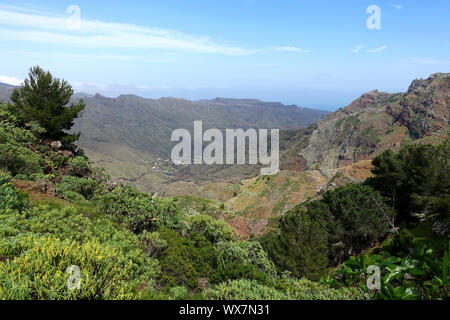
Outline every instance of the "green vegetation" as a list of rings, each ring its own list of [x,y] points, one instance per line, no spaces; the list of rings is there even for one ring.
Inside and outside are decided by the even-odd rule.
[[[74,137],[63,132],[69,129],[76,113],[66,114],[57,108],[70,97],[71,90],[66,82],[52,79],[50,74],[34,67],[27,85],[15,92],[15,105],[0,104],[0,238],[0,299],[306,299],[449,299],[450,261],[448,243],[449,206],[448,185],[448,140],[438,146],[407,146],[397,153],[386,151],[374,160],[374,177],[363,183],[351,184],[323,193],[321,197],[299,204],[272,224],[269,232],[259,239],[238,240],[237,231],[224,220],[218,218],[226,209],[218,202],[199,200],[195,197],[165,198],[139,192],[130,186],[111,183],[105,172],[92,166],[88,158],[69,143]],[[367,286],[367,271],[370,266],[379,266],[381,275],[381,287],[377,291]],[[40,96],[45,87],[51,91],[60,88],[63,96]],[[276,177],[260,177],[255,180],[276,186]],[[295,188],[295,182],[286,180],[280,188]],[[34,118],[24,118],[23,110],[35,110],[29,114]],[[73,267],[79,268],[79,278],[74,280]],[[49,121],[54,111],[59,124]],[[64,144],[49,140],[58,137]],[[263,196],[270,197],[270,189]]]
[[[392,221],[393,211],[386,205],[378,192],[374,191],[371,187],[359,184],[350,184],[325,193],[322,199],[304,203],[291,210],[280,219],[279,228],[279,233],[273,232],[262,238],[262,243],[272,259],[277,265],[280,270],[287,270],[297,277],[306,277],[316,280],[323,276],[329,266],[337,265],[351,255],[356,254],[370,247],[387,236],[390,226],[389,221]]]
[[[439,146],[427,145],[411,145],[404,148],[398,153],[388,150],[377,157],[373,161],[375,177],[368,180],[367,184],[371,185],[389,199],[389,203],[398,211],[400,220],[436,218],[443,220],[449,219],[450,205],[450,144],[448,139]]]
[[[78,117],[85,106],[81,100],[81,103],[68,105],[73,94],[73,89],[66,81],[54,78],[51,74],[37,66],[31,68],[28,77],[20,88],[16,88],[11,95],[11,99],[14,103],[14,113],[22,122],[37,121],[45,130],[42,136],[54,139],[59,139],[64,142],[69,144],[77,140],[80,135],[71,135],[66,133],[65,130],[70,130],[74,124],[74,120]]]

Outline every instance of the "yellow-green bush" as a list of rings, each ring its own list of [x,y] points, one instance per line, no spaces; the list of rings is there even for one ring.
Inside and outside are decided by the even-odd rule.
[[[132,283],[137,279],[129,279],[132,272],[132,261],[125,258],[122,252],[111,246],[101,244],[95,240],[83,243],[45,236],[38,238],[21,239],[23,246],[27,248],[23,253],[13,259],[0,263],[0,299],[124,299],[137,297]],[[80,270],[79,289],[72,289],[67,286],[69,275],[66,271],[70,265],[78,266]]]
[[[238,279],[240,280],[232,280],[222,283],[204,291],[204,295],[207,299],[216,300],[284,300],[288,299],[288,296],[275,288],[263,285],[254,280]]]

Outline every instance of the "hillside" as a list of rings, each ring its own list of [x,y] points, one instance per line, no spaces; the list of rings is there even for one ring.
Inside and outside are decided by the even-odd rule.
[[[449,138],[450,94],[450,74],[440,73],[423,80],[414,80],[406,93],[391,94],[374,91],[364,94],[348,106],[330,114],[305,129],[287,131],[282,137],[281,172],[274,177],[268,178],[256,177],[234,184],[235,194],[225,199],[226,208],[234,212],[240,212],[242,217],[231,222],[244,236],[260,235],[264,232],[272,217],[281,215],[294,207],[296,203],[320,196],[323,192],[351,182],[362,182],[371,175],[371,159],[386,149],[399,150],[403,146],[413,143],[427,143],[438,144]],[[201,188],[197,194],[205,195]],[[214,198],[214,192],[208,195]]]
[[[388,150],[377,155],[372,162],[364,160],[330,169],[337,173],[329,180],[320,165],[314,169],[281,171],[278,175],[214,182],[198,186],[186,181],[177,186],[180,196],[166,197],[140,192],[128,185],[115,183],[104,170],[97,167],[73,142],[77,137],[65,131],[82,112],[84,104],[67,106],[72,91],[70,85],[58,81],[38,67],[33,67],[28,76],[38,85],[31,87],[27,81],[15,94],[14,104],[0,103],[0,299],[65,300],[120,299],[177,300],[193,299],[244,300],[273,300],[448,299],[450,295],[449,215],[450,199],[449,141],[446,126],[441,129],[440,101],[447,103],[446,81],[433,94],[446,97],[432,104],[423,103],[422,95],[428,86],[412,101],[408,93],[403,96],[407,102],[419,101],[419,104],[401,103],[402,108],[414,112],[405,123],[413,143],[405,143],[398,151]],[[291,130],[283,133],[284,149],[300,134],[308,138],[298,142],[306,149],[310,138],[321,123],[300,131]],[[374,265],[380,267],[380,284],[372,288],[367,273]],[[419,117],[414,113],[429,107],[435,112],[422,112],[425,116]],[[182,195],[188,185],[197,195]],[[363,108],[354,110],[358,119],[367,111]],[[415,140],[417,132],[423,133]]]
[[[8,84],[2,83],[0,81],[0,101],[9,102],[11,102],[10,97],[10,95],[14,87]]]
[[[298,129],[309,125],[327,113],[327,112],[261,101],[249,99],[233,99],[217,98],[212,100],[190,101],[184,99],[162,98],[157,100],[147,99],[132,95],[122,95],[116,98],[107,98],[97,94],[92,97],[85,97],[86,109],[73,130],[83,132],[78,145],[84,149],[91,158],[121,181],[125,181],[145,191],[169,194],[173,191],[166,185],[179,181],[191,181],[195,183],[202,181],[225,179],[231,177],[244,178],[258,171],[253,166],[201,166],[175,167],[170,160],[170,152],[173,145],[170,141],[171,132],[179,128],[185,128],[192,131],[194,120],[202,120],[204,130],[211,128],[223,129],[228,128],[263,128]]]
[[[432,75],[427,79],[414,80],[406,93],[399,93],[393,94],[380,92],[376,90],[363,95],[348,106],[328,115],[315,123],[314,127],[305,134],[301,131],[294,139],[296,144],[290,147],[284,159],[285,164],[296,169],[309,169],[317,167],[325,170],[372,158],[379,152],[388,148],[398,150],[404,144],[448,128],[450,116],[450,73],[440,73]]]

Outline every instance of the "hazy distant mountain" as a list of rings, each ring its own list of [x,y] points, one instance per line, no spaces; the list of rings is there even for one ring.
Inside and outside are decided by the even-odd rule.
[[[157,186],[173,180],[176,172],[181,176],[177,179],[214,178],[236,174],[244,176],[249,173],[248,169],[233,168],[232,174],[225,167],[213,166],[198,166],[186,168],[179,172],[178,167],[174,168],[169,159],[172,146],[170,139],[172,131],[181,127],[192,131],[194,121],[202,119],[204,130],[208,128],[262,128],[297,129],[305,127],[327,114],[328,112],[298,107],[294,105],[286,106],[282,104],[249,99],[230,99],[218,98],[211,100],[192,101],[172,98],[148,99],[132,95],[122,95],[116,98],[108,98],[98,94],[92,97],[83,97],[86,107],[83,117],[78,120],[74,130],[82,133],[78,144],[94,159],[104,166],[115,176],[146,190],[153,190]]]
[[[293,105],[287,106],[280,103],[270,103],[257,100],[242,100],[217,98],[213,100],[190,101],[185,99],[163,98],[157,100],[144,98],[133,95],[122,95],[116,98],[108,98],[98,94],[93,97],[83,97],[86,104],[84,116],[77,124],[76,130],[80,130],[83,134],[80,144],[88,148],[96,141],[105,141],[125,144],[144,152],[148,152],[163,157],[168,157],[170,153],[170,136],[173,130],[180,128],[192,129],[194,120],[202,120],[204,128],[217,128],[221,129],[230,128],[265,128],[298,129],[309,125],[326,114],[328,112],[301,108]]]
[[[10,95],[12,91],[14,88],[14,86],[5,83],[1,83],[0,81],[0,101],[2,101],[11,102],[10,97]]]

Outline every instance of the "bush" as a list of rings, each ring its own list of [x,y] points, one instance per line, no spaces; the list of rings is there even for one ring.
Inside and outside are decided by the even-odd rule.
[[[336,271],[335,278],[347,285],[357,285],[366,295],[376,299],[396,300],[437,299],[450,299],[450,281],[449,277],[450,271],[450,258],[448,246],[444,253],[436,251],[429,245],[435,241],[427,238],[424,243],[414,245],[408,255],[402,257],[398,256],[394,256],[383,250],[378,254],[366,254],[359,257],[351,257]],[[376,265],[380,267],[381,285],[380,290],[368,290],[366,283],[366,270],[369,265]]]
[[[0,170],[6,171],[10,173],[14,176],[19,174],[28,176],[34,173],[42,173],[41,165],[42,161],[40,157],[36,154],[27,148],[10,143],[0,144]]]
[[[182,232],[184,235],[189,237],[190,234],[193,233],[204,236],[209,242],[216,243],[220,241],[230,241],[236,238],[236,232],[234,228],[233,228],[222,219],[215,219],[209,216],[199,214],[187,217],[182,226]]]
[[[126,224],[134,233],[140,233],[145,230],[150,231],[155,230],[159,227],[164,226],[174,227],[178,225],[179,221],[179,210],[172,199],[153,199],[150,195],[141,193],[129,186],[122,186],[115,189],[111,192],[104,195],[100,198],[100,209],[102,213],[112,215],[117,221]]]
[[[69,160],[69,165],[72,167],[74,175],[81,177],[87,174],[89,170],[89,164],[87,160],[84,156],[79,156]]]
[[[66,191],[61,194],[63,195],[65,199],[72,201],[86,201],[85,197],[80,194],[77,193],[73,191]]]
[[[276,275],[276,271],[273,262],[269,260],[266,253],[258,242],[252,241],[232,242],[234,241],[222,241],[216,244],[217,254],[217,266],[212,274],[209,278],[215,283],[243,278],[244,279],[253,279],[265,284],[271,284]]]
[[[91,179],[80,178],[66,175],[62,177],[61,182],[56,184],[55,189],[56,192],[64,196],[68,196],[68,198],[73,197],[78,197],[74,195],[74,193],[78,194],[89,200],[94,194],[95,190],[95,181]]]
[[[207,299],[214,300],[287,300],[288,296],[284,293],[272,287],[263,285],[254,280],[238,279],[240,280],[230,280],[216,285],[209,289],[205,290],[203,294]]]
[[[444,143],[438,146],[428,145],[412,145],[402,148],[398,154],[389,149],[376,157],[373,161],[375,177],[367,180],[367,183],[377,190],[390,200],[391,204],[398,210],[400,219],[404,221],[420,219],[424,219],[435,216],[439,216],[442,221],[449,217],[450,207],[450,165],[449,161],[450,147],[450,143],[448,138]]]
[[[51,210],[47,205],[28,209],[24,215],[17,211],[7,210],[0,214],[0,291],[0,298],[17,299],[104,299],[141,298],[141,293],[136,288],[151,287],[159,270],[157,261],[148,257],[142,250],[139,241],[135,235],[127,230],[123,230],[106,217],[101,216],[91,220],[72,207]],[[83,277],[81,289],[69,292],[66,285],[67,277],[64,273],[68,265],[79,265]]]
[[[43,299],[47,300],[60,299],[125,299],[134,297],[129,274],[131,270],[131,263],[125,259],[122,253],[113,248],[101,244],[95,241],[88,241],[82,244],[50,237],[40,237],[25,245],[30,247],[12,261],[10,260],[0,263],[0,299]],[[67,268],[72,265],[79,266],[80,272],[79,289],[69,289],[67,284],[69,276],[66,272]]]
[[[280,271],[289,270],[295,277],[301,277],[305,276],[314,279],[319,279],[325,272],[328,266],[328,260],[327,256],[328,252],[328,234],[325,228],[315,221],[310,218],[303,207],[296,207],[280,219],[280,233],[270,233],[261,239],[262,244],[264,248],[268,253],[271,259],[277,266]]]
[[[0,172],[0,215],[2,212],[2,210],[15,210],[21,212],[27,208],[28,204],[28,200],[26,194],[25,194],[12,185],[10,181],[10,177]]]
[[[169,293],[170,298],[171,298],[175,300],[182,300],[187,298],[188,296],[188,291],[186,287],[182,286],[178,286],[176,287],[170,288]]]
[[[192,289],[198,289],[200,276],[208,277],[214,267],[215,259],[215,251],[214,247],[211,243],[203,241],[195,242],[184,237],[174,230],[166,229],[159,231],[161,239],[167,241],[167,246],[157,254],[157,258],[161,266],[161,273],[160,280],[161,284],[168,287],[181,286],[186,286]]]
[[[327,285],[312,281],[305,278],[299,279],[284,275],[277,283],[276,288],[281,291],[287,293],[289,299],[298,300],[361,300],[365,298],[358,289],[353,287],[336,289],[332,288]]]
[[[350,184],[322,194],[324,199],[310,202],[305,205],[309,216],[323,226],[326,230],[328,234],[329,257],[332,264],[335,265],[346,259],[351,255],[355,255],[364,250],[370,247],[378,241],[382,240],[388,235],[390,230],[394,224],[395,211],[387,205],[381,195],[370,187],[363,184]]]

